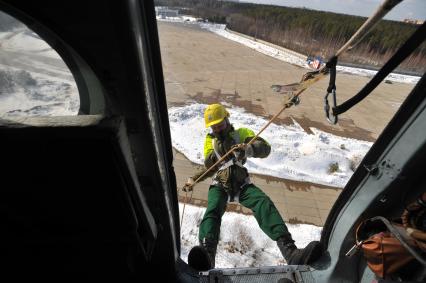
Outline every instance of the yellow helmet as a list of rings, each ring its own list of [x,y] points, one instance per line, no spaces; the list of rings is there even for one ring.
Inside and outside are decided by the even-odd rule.
[[[230,116],[226,109],[222,105],[218,104],[210,104],[206,109],[204,113],[205,123],[206,128],[211,127],[209,126],[215,125],[221,122],[226,118]]]

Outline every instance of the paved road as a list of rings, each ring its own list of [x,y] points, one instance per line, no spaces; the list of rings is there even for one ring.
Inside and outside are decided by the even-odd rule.
[[[282,99],[271,91],[270,86],[274,84],[286,84],[299,81],[306,70],[283,62],[259,53],[242,45],[224,38],[193,25],[159,22],[158,23],[168,106],[181,105],[193,102],[210,103],[225,101],[233,105],[243,107],[247,111],[265,117],[276,114],[282,106]],[[339,125],[331,126],[325,120],[323,110],[323,99],[328,82],[324,80],[302,94],[300,105],[287,110],[280,116],[279,123],[288,124],[294,119],[309,133],[309,127],[318,128],[338,135],[365,140],[375,141],[414,85],[398,83],[380,85],[371,96],[350,111],[340,117]],[[269,195],[287,221],[297,223],[309,223],[322,226],[341,189],[308,183],[254,176],[253,181]],[[369,78],[345,74],[338,74],[337,83],[338,101],[342,102],[352,96],[368,82]],[[176,151],[174,164],[179,188],[183,185],[184,181],[196,171],[197,167]],[[206,205],[208,180],[196,186],[192,202],[197,205]],[[227,209],[247,213],[251,212],[235,204],[230,204]],[[185,195],[180,193],[181,200],[185,200]]]

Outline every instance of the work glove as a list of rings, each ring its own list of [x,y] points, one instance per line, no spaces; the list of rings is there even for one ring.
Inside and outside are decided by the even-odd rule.
[[[186,182],[182,188],[183,191],[188,192],[193,190],[193,186],[195,185],[195,182],[193,178],[191,176]]]
[[[253,148],[251,144],[247,145],[248,144],[238,144],[234,146],[236,148],[233,152],[234,155],[239,162],[245,158],[252,157],[254,153],[253,150]]]

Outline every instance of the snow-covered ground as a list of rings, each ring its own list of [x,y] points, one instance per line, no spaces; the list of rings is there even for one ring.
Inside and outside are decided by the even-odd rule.
[[[35,33],[26,28],[21,28],[15,30],[11,32],[0,32],[0,41],[1,43],[0,48],[4,50],[30,52],[30,53],[53,58],[60,59],[60,56],[43,40]]]
[[[308,134],[295,122],[293,125],[287,126],[273,124],[261,135],[272,145],[272,151],[269,157],[264,159],[249,158],[246,165],[250,172],[290,179],[343,187],[353,173],[352,169],[356,167],[373,143],[332,135],[313,128],[310,130],[315,134]],[[216,268],[223,268],[269,266],[286,264],[275,242],[267,237],[258,226],[254,216],[228,212],[223,216],[219,241],[216,258]],[[196,163],[202,164],[203,158],[203,146],[204,138],[209,129],[205,129],[203,115],[206,105],[195,103],[182,107],[173,107],[169,109],[169,119],[173,146],[181,152],[190,160]],[[187,262],[188,253],[193,246],[198,245],[198,229],[206,208],[186,204],[181,231],[181,258]],[[321,235],[322,227],[305,224],[287,224],[289,230],[299,248],[305,247],[310,241],[319,240]],[[245,126],[257,132],[266,124],[266,120],[246,112],[240,108],[228,106],[231,121],[236,127]],[[330,164],[338,164],[337,172],[329,172]],[[180,216],[184,205],[180,204]]]
[[[8,80],[7,84],[0,85],[0,116],[57,116],[76,115],[79,108],[79,100],[76,87],[74,82],[46,75],[41,73],[25,71],[7,66],[0,65],[0,77]]]
[[[159,21],[184,22],[190,24],[199,24],[201,28],[206,29],[220,36],[239,43],[266,55],[288,63],[310,69],[306,61],[306,56],[283,48],[276,48],[271,44],[266,44],[248,37],[242,36],[238,34],[231,32],[226,29],[226,25],[200,22],[193,20],[189,21],[187,15],[185,20],[179,17],[169,18],[156,18]],[[371,77],[375,75],[377,71],[359,68],[340,66],[338,65],[336,69],[339,72],[363,76]],[[414,76],[391,73],[386,78],[386,80],[405,83],[416,84],[420,79],[420,77]]]
[[[44,40],[40,39],[38,35],[26,28],[22,27],[8,32],[0,32],[0,39],[0,82],[0,116],[38,116],[42,115],[53,116],[76,115],[79,108],[79,99],[77,87],[72,75],[69,70],[55,50],[50,47]]]
[[[216,258],[216,268],[251,267],[281,265],[286,263],[281,254],[275,242],[266,236],[258,226],[258,225],[253,215],[244,215],[232,212],[228,212],[223,215],[220,236]],[[187,258],[190,250],[193,246],[198,245],[198,228],[204,214],[205,208],[190,205],[186,205],[185,209],[185,213],[181,230],[181,258],[187,262]],[[287,224],[288,229],[293,236],[296,245],[300,248],[305,247],[310,241],[319,240],[323,228],[312,225],[302,224]],[[180,204],[180,215],[184,205]]]
[[[264,159],[252,158],[248,159],[246,166],[250,172],[282,178],[316,183],[338,187],[344,187],[356,167],[369,149],[373,143],[333,135],[311,127],[313,134],[306,133],[295,121],[293,125],[286,126],[273,123],[260,135],[271,144],[272,150],[270,156]],[[196,103],[181,107],[173,107],[169,109],[169,119],[173,146],[194,163],[203,164],[204,158],[203,154],[204,138],[210,129],[205,129],[203,115],[206,105]],[[229,107],[230,120],[234,127],[248,127],[256,133],[269,121],[262,118],[246,112],[241,108]]]

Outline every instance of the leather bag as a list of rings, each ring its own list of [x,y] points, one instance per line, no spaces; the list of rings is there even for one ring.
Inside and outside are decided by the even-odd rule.
[[[398,230],[405,229],[400,225],[393,224],[381,217],[375,217],[362,222],[358,227],[356,233],[356,240],[360,249],[362,250],[368,266],[378,277],[383,278],[396,272],[413,260],[415,259],[407,248],[408,245],[410,248],[418,248],[414,240],[410,238],[406,238],[402,241],[399,233],[397,238],[395,235]],[[392,225],[392,231],[395,233],[391,233],[383,221],[386,221],[386,224]]]
[[[368,265],[373,272],[378,276],[382,278],[394,273],[414,259],[414,258],[396,238],[389,232],[380,232],[380,233],[373,235],[362,243],[361,247]]]

